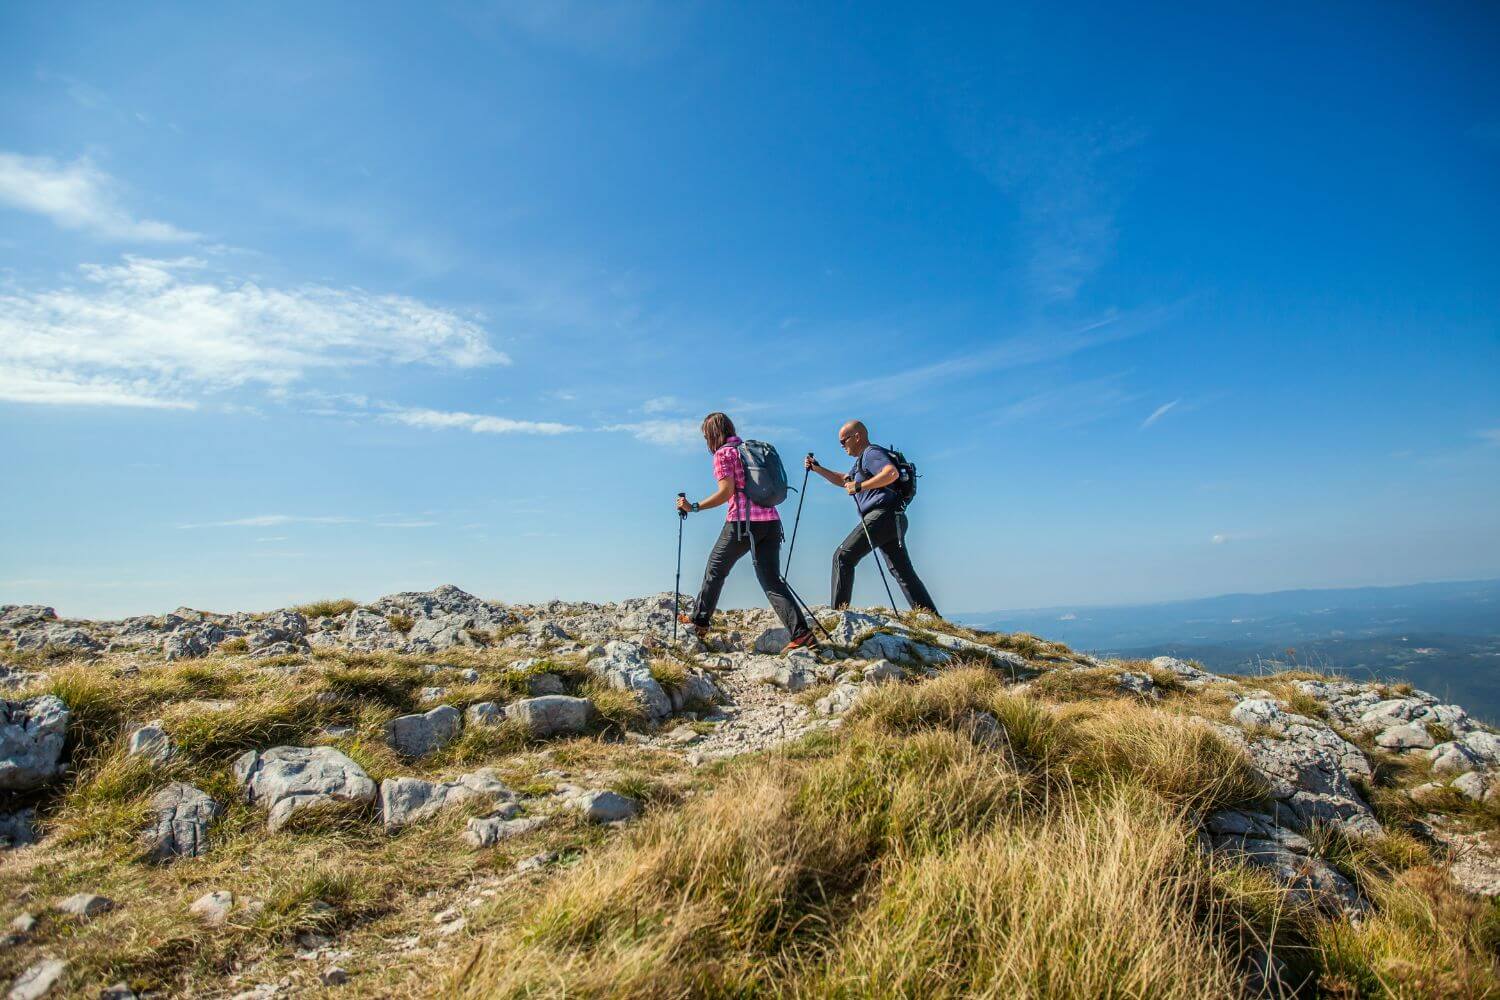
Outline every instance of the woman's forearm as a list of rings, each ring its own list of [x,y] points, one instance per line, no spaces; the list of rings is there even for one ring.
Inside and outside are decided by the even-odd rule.
[[[726,503],[734,493],[734,485],[732,480],[719,480],[718,489],[708,497],[698,503],[699,510],[711,509]]]

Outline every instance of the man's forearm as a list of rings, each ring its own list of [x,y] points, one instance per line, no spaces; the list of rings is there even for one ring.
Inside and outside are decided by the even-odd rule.
[[[816,472],[819,476],[834,486],[842,487],[845,480],[844,474],[834,472],[818,464],[812,471]]]

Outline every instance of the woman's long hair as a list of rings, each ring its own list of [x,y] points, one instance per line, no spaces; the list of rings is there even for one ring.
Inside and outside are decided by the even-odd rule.
[[[715,452],[724,445],[728,437],[735,435],[736,431],[732,421],[725,413],[716,411],[707,415],[702,422],[701,429],[709,450]]]

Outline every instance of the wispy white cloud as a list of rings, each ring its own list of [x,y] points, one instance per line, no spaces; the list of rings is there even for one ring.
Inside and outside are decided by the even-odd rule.
[[[0,204],[45,216],[62,228],[85,231],[103,238],[125,242],[189,242],[199,239],[198,234],[185,231],[164,222],[136,217],[121,203],[120,184],[86,158],[64,164],[46,157],[32,157],[0,152]]]
[[[996,420],[1003,424],[1016,423],[1044,418],[1055,425],[1069,427],[1100,419],[1135,401],[1140,396],[1123,386],[1123,372],[1096,378],[1073,381],[1051,386],[1013,400],[995,412]]]
[[[1113,313],[1066,330],[1020,335],[999,339],[967,353],[887,375],[835,384],[812,394],[821,402],[834,402],[851,397],[907,395],[946,381],[1059,360],[1086,349],[1138,335],[1158,317],[1163,310],[1150,310],[1125,315]]]
[[[1107,261],[1116,241],[1120,191],[1129,174],[1121,159],[1144,141],[1145,131],[1132,123],[1108,124],[1080,122],[1051,123],[988,117],[962,99],[956,124],[959,146],[985,175],[1015,202],[1025,258],[1025,275],[1033,295],[1046,304],[1073,300],[1087,280]]]
[[[0,400],[24,403],[84,406],[117,406],[147,408],[192,409],[197,406],[194,402],[163,397],[157,394],[158,388],[146,379],[127,381],[96,376],[82,377],[63,372],[40,370],[28,367],[8,366],[0,362]],[[0,344],[0,354],[5,350]]]
[[[1476,432],[1476,436],[1482,440],[1487,444],[1493,446],[1500,446],[1500,427],[1495,428],[1485,429]]]
[[[666,447],[683,448],[697,444],[701,446],[703,439],[698,421],[690,418],[682,419],[655,419],[606,425],[600,429],[609,432],[626,432],[643,442]]]
[[[475,433],[556,435],[578,431],[579,427],[558,422],[526,420],[454,411],[443,411],[419,408],[396,408],[381,415],[383,419],[415,427],[431,429],[465,429]]]
[[[646,400],[641,407],[643,413],[650,415],[675,411],[681,408],[680,404],[676,397],[668,395],[655,397]]]
[[[357,518],[345,516],[311,516],[280,514],[264,514],[222,521],[180,525],[185,528],[220,527],[272,527],[298,523],[317,524],[351,524],[359,522]]]
[[[145,406],[192,406],[191,396],[253,383],[284,387],[318,371],[384,364],[421,364],[462,369],[510,363],[507,356],[490,345],[486,332],[474,321],[408,297],[310,285],[278,289],[213,273],[201,259],[159,260],[127,255],[118,266],[84,266],[84,283],[74,287],[0,294],[0,399],[39,403],[81,403]]]
[[[1159,406],[1141,423],[1140,428],[1143,430],[1152,426],[1165,415],[1177,406],[1182,400],[1179,398]]]

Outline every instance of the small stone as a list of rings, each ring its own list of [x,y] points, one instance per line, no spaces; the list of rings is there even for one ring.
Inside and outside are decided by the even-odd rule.
[[[900,666],[885,659],[881,659],[864,668],[862,676],[863,680],[868,683],[880,683],[890,681],[899,681],[905,677],[905,672]]]
[[[136,1000],[136,995],[127,982],[121,981],[106,987],[99,993],[99,1000]]]
[[[508,812],[497,815],[473,818],[468,821],[466,830],[463,835],[466,842],[477,848],[489,847],[503,840],[526,834],[542,826],[546,821],[545,817],[510,818]]]
[[[77,893],[58,902],[55,907],[58,911],[82,918],[89,919],[109,911],[115,906],[114,902],[108,898],[97,894],[87,893]]]
[[[387,744],[406,757],[419,757],[429,752],[442,748],[459,736],[462,725],[462,717],[458,710],[451,706],[443,705],[421,714],[413,714],[397,717],[386,724]]]
[[[28,967],[13,983],[8,995],[8,1000],[37,1000],[47,994],[61,979],[67,967],[67,962],[54,959],[45,959]]]
[[[541,869],[557,861],[559,857],[558,852],[540,852],[517,863],[515,870],[522,873]]]
[[[446,937],[454,935],[464,930],[466,926],[466,918],[460,916],[455,919],[438,927],[436,933],[441,936]]]
[[[420,692],[420,699],[423,701],[438,701],[447,695],[447,689],[441,686],[423,687]]]
[[[622,821],[633,817],[640,812],[640,803],[636,800],[609,790],[599,790],[580,793],[567,800],[567,806],[580,812],[590,821],[603,823]]]
[[[337,986],[347,984],[349,977],[347,971],[341,967],[335,965],[324,969],[320,974],[320,980],[324,986]]]
[[[195,900],[189,907],[190,914],[211,926],[219,926],[227,921],[234,904],[235,898],[232,892],[222,890],[211,892]]]
[[[1383,731],[1376,739],[1376,743],[1383,748],[1395,750],[1430,749],[1436,745],[1436,741],[1423,725],[1413,723],[1404,725],[1394,726]]]
[[[28,912],[23,912],[11,920],[9,924],[10,929],[18,933],[25,934],[31,933],[35,928],[38,922],[37,918],[32,914]]]
[[[171,758],[174,748],[172,742],[165,730],[162,720],[158,719],[139,727],[129,735],[128,756],[145,756],[160,763]]]
[[[479,671],[473,668],[467,668],[459,672],[459,678],[466,683],[478,683],[481,678]]]
[[[1475,770],[1460,775],[1452,781],[1452,787],[1465,797],[1473,801],[1480,802],[1485,801],[1488,796],[1489,784],[1485,777]]]
[[[698,742],[703,737],[689,725],[682,725],[675,728],[666,735],[666,740],[677,745],[688,745]]]
[[[1439,803],[1446,788],[1441,782],[1429,782],[1409,789],[1408,796],[1419,805],[1428,806]]]

